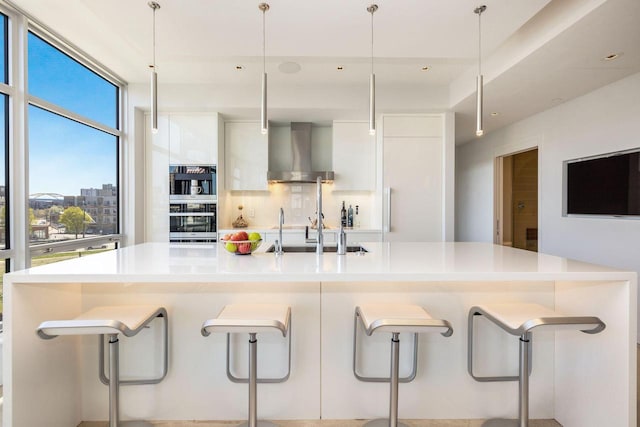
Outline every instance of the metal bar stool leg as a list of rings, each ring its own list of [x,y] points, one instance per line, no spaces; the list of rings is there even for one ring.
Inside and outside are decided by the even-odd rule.
[[[240,424],[238,427],[276,427],[276,424],[269,421],[262,420],[258,420],[257,413],[257,383],[259,382],[257,374],[257,342],[256,333],[249,333],[249,372],[247,380],[249,386],[248,417],[247,421]]]
[[[398,427],[398,406],[399,362],[399,333],[392,333],[391,344],[391,362],[390,385],[390,404],[389,427]]]
[[[250,333],[249,344],[249,421],[249,427],[257,427],[257,341],[255,333]]]
[[[529,374],[531,337],[531,333],[528,332],[523,334],[520,338],[519,353],[520,351],[519,376],[519,427],[528,427],[529,423]]]
[[[119,421],[119,342],[117,334],[109,334],[109,375],[110,379],[109,384],[109,427],[118,427]]]
[[[376,419],[366,422],[362,427],[408,427],[407,425],[398,421],[399,381],[400,383],[399,372],[399,352],[400,346],[399,333],[392,332],[391,345],[390,377],[387,379],[390,384],[389,411],[389,419]]]

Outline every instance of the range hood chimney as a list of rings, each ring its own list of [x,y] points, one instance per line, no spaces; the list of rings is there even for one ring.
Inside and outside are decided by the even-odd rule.
[[[271,183],[316,183],[318,175],[320,176],[323,182],[333,182],[334,178],[334,171],[312,171],[311,154],[312,154],[311,145],[311,123],[305,122],[291,122],[291,129],[292,168],[288,171],[268,171],[267,176],[267,180]]]

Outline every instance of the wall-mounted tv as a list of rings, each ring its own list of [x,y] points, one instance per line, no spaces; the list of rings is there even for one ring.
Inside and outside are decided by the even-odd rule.
[[[565,161],[564,166],[564,215],[635,216],[640,216],[640,148],[622,152],[610,153],[592,157]]]

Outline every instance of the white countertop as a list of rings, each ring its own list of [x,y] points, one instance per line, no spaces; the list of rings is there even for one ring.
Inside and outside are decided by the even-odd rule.
[[[476,281],[630,280],[635,284],[636,274],[573,260],[485,243],[420,243],[392,242],[388,243],[363,243],[368,252],[364,256],[353,253],[340,256],[330,252],[318,257],[315,253],[286,253],[278,258],[272,253],[264,253],[268,245],[262,245],[253,255],[236,255],[228,253],[218,244],[192,246],[163,243],[147,243],[7,274],[5,280],[15,283],[112,283],[139,283],[146,282],[169,283],[241,282],[382,281]]]

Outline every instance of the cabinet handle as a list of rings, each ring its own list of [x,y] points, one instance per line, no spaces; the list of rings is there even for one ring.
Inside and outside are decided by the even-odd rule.
[[[385,190],[386,198],[386,219],[385,232],[390,232],[391,230],[391,195],[392,191],[391,187],[387,187]]]

